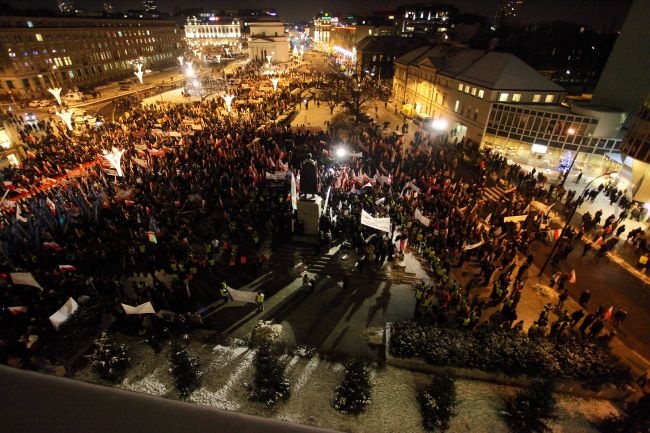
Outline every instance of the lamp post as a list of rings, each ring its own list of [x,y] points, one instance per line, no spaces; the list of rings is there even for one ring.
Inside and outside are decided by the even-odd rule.
[[[62,105],[60,96],[62,89],[61,87],[55,87],[51,88],[46,89],[54,96],[56,100],[59,105]]]
[[[123,177],[123,172],[121,168],[121,159],[123,152],[124,154],[124,149],[118,149],[113,146],[110,153],[106,150],[103,151],[102,157],[109,161],[113,167],[116,170],[117,176]]]
[[[73,111],[71,110],[66,110],[61,112],[57,111],[56,114],[58,116],[62,119],[70,131],[73,129],[71,120],[72,118]]]
[[[142,83],[143,85],[143,77],[144,71],[143,73],[142,68],[143,64],[138,61],[139,62],[134,63],[135,68],[136,66],[137,71],[135,72],[134,73],[138,79],[141,85]]]
[[[574,157],[569,167],[565,173],[564,174],[561,182],[558,186],[563,187],[574,164],[580,151],[581,145],[581,143],[579,143],[578,148]],[[567,131],[567,135],[572,136],[574,136],[576,132],[574,128],[570,127]]]
[[[543,265],[539,272],[538,276],[541,276],[546,268],[552,257],[557,247],[562,236],[567,230],[570,224],[572,219],[576,212],[580,201],[584,196],[586,191],[593,181],[601,177],[610,175],[612,172],[608,171],[594,178],[586,184],[567,218],[566,222],[558,238],[554,243],[552,248]]]
[[[227,111],[229,113],[231,112],[231,108],[232,102],[235,97],[236,96],[229,94],[227,94],[222,96],[226,105]]]
[[[274,91],[277,91],[278,81],[279,83],[279,79],[278,77],[274,77],[270,79],[272,80],[271,81],[273,86]]]
[[[178,56],[177,59],[178,60],[181,67],[183,66],[184,62],[184,57],[182,56]]]

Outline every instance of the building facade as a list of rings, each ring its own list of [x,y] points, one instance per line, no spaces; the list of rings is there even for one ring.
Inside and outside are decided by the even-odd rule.
[[[175,64],[177,55],[183,52],[183,34],[173,21],[59,17],[26,17],[4,16],[0,18],[0,94],[16,96],[46,95],[46,89],[50,87],[61,87],[65,90],[93,86],[125,77],[133,77],[133,60],[139,60],[149,69],[158,69]]]
[[[241,25],[239,20],[235,18],[221,18],[217,16],[210,16],[205,20],[201,20],[194,18],[188,20],[184,27],[186,42],[188,47],[192,48],[196,48],[208,46],[233,45],[238,45],[241,41]]]
[[[330,41],[330,35],[332,24],[332,16],[327,12],[322,12],[314,18],[313,23],[313,42],[317,47],[322,48],[329,47]]]
[[[248,42],[249,52],[249,58],[256,61],[267,62],[269,55],[272,63],[286,63],[290,61],[289,39],[285,32],[285,27],[282,21],[276,18],[270,17],[266,17],[249,24],[250,28],[250,34]]]
[[[418,3],[400,7],[397,12],[397,34],[405,37],[418,36],[430,36],[446,32],[450,29],[451,23],[451,17],[456,10],[453,6],[446,5],[439,3]]]
[[[566,107],[561,104],[565,95],[564,89],[550,81],[512,54],[478,50],[444,44],[417,49],[397,59],[395,63],[396,70],[393,82],[393,96],[396,102],[404,104],[403,112],[410,112],[421,117],[444,120],[446,132],[456,139],[495,148],[505,154],[552,160],[557,159],[566,152],[579,152],[578,164],[604,163],[604,155],[618,150],[620,143],[616,133],[624,117],[620,111],[593,107]]]
[[[398,36],[367,36],[360,41],[356,47],[356,70],[357,74],[365,74],[381,80],[388,79],[393,79],[395,60],[408,52],[418,48],[427,44],[427,39],[418,37],[406,38]]]

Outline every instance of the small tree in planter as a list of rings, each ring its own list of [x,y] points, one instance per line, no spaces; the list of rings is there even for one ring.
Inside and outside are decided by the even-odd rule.
[[[203,373],[200,371],[198,358],[190,356],[189,350],[181,340],[172,341],[170,357],[170,367],[169,371],[174,378],[176,387],[181,398],[187,398],[200,384],[200,379]]]
[[[286,401],[290,395],[289,383],[285,375],[285,364],[281,359],[282,353],[271,342],[264,342],[260,346],[255,356],[254,361],[255,371],[254,378],[254,382],[249,388],[249,398],[254,401],[263,402],[272,407],[280,400]]]
[[[101,379],[111,382],[116,383],[123,377],[126,370],[130,365],[130,359],[126,346],[117,342],[115,338],[104,331],[101,336],[94,342],[95,350],[89,357],[93,369]]]
[[[418,393],[417,398],[423,419],[423,425],[428,430],[438,429],[442,432],[446,432],[449,428],[450,420],[455,414],[455,408],[457,404],[455,381],[449,372],[441,375],[435,375],[428,386]]]
[[[372,386],[371,382],[369,369],[360,361],[349,361],[346,365],[345,374],[341,385],[334,388],[335,396],[331,403],[333,407],[343,413],[348,414],[356,415],[364,412],[366,407],[371,401],[371,390]]]
[[[595,425],[602,433],[645,433],[650,431],[650,394],[646,394],[637,401],[627,405],[625,409],[625,415],[618,417],[609,417]]]
[[[511,399],[506,402],[506,410],[503,416],[513,432],[520,433],[542,433],[550,430],[545,420],[555,419],[556,401],[553,395],[554,386],[550,381],[542,380],[535,380],[529,388],[518,393]]]

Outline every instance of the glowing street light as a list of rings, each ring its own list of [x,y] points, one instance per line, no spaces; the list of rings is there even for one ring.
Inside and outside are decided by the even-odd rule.
[[[441,132],[446,130],[448,126],[448,122],[445,120],[441,118],[442,119],[437,119],[431,122],[431,125],[434,130]]]
[[[294,57],[298,57],[299,54],[298,49],[298,48],[295,44],[292,52],[292,54]]]
[[[569,127],[571,128],[568,128],[567,133],[569,135],[575,135],[576,131],[573,127]]]
[[[193,66],[193,62],[186,62],[186,67],[187,65],[186,71],[186,75],[189,79],[190,78],[194,77],[195,74],[192,67]]]
[[[277,91],[278,81],[279,83],[279,79],[278,77],[275,77],[271,78],[271,83],[272,81],[274,91]]]
[[[231,112],[231,108],[232,102],[235,97],[236,96],[228,94],[221,97],[224,99],[226,105],[227,111],[229,114]]]
[[[106,150],[103,151],[102,157],[109,161],[112,166],[116,171],[118,176],[123,177],[123,172],[121,168],[121,159],[123,152],[124,154],[124,149],[118,149],[113,146],[110,153]]]
[[[217,63],[219,63],[220,65],[221,61],[221,55],[219,54],[216,55]]]
[[[266,58],[269,64],[271,64],[271,63],[273,56],[271,55],[267,55]]]
[[[56,114],[58,116],[62,119],[68,128],[69,130],[73,130],[72,124],[71,120],[72,120],[73,111],[69,110],[66,110],[61,112],[57,111]]]
[[[62,89],[63,88],[48,88],[47,90],[54,96],[59,105],[61,105],[62,104],[60,96]]]
[[[342,146],[340,146],[335,149],[335,156],[340,159],[341,159],[345,158],[348,154],[348,152],[346,148]]]
[[[177,59],[178,60],[181,67],[183,66],[184,62],[184,57],[182,56],[178,56]]]
[[[133,73],[138,77],[140,84],[143,84],[143,76],[144,72],[142,70],[142,64],[138,62],[133,65],[137,68],[137,71]]]

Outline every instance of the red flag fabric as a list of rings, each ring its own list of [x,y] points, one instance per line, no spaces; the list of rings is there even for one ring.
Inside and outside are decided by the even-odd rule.
[[[59,265],[59,270],[62,272],[70,272],[75,271],[78,269],[74,266],[70,265]]]
[[[606,321],[610,321],[613,311],[613,306],[610,306],[610,307],[606,312],[604,316],[604,318]]]
[[[573,283],[571,284],[576,284],[577,282],[576,274],[575,270],[572,270],[569,274],[568,278],[568,282]]]

